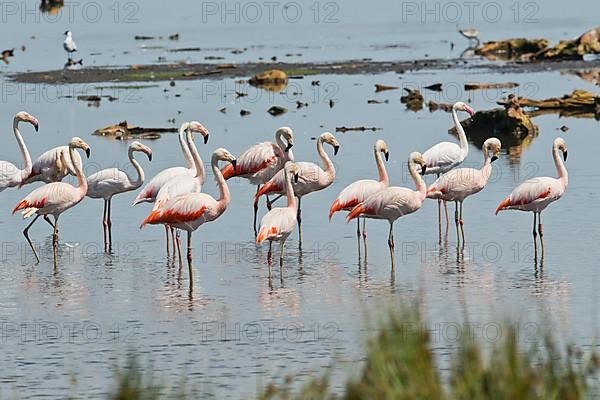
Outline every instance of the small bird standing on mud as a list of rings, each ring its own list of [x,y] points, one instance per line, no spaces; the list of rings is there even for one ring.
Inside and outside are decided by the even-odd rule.
[[[66,37],[63,43],[63,48],[64,48],[68,55],[68,59],[71,60],[72,54],[73,53],[77,51],[77,47],[73,39],[71,31],[67,31],[64,33]]]

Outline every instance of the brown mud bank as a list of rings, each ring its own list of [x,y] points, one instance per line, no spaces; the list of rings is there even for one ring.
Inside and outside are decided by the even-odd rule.
[[[412,71],[457,69],[469,69],[488,70],[501,73],[506,72],[524,73],[569,70],[581,70],[600,67],[600,61],[586,61],[576,60],[494,63],[472,63],[462,59],[440,60],[426,60],[404,61],[393,62],[364,60],[351,60],[339,62],[315,63],[283,63],[277,62],[267,63],[215,64],[209,63],[181,64],[139,65],[116,67],[88,67],[75,70],[59,70],[15,73],[9,76],[14,82],[41,84],[78,84],[104,82],[149,82],[175,80],[217,79],[241,77],[249,77],[274,68],[284,71],[292,79],[311,75],[344,74],[375,74],[393,72],[400,74]]]

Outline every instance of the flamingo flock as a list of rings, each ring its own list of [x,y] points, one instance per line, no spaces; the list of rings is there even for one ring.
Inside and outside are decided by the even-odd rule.
[[[117,168],[103,169],[86,178],[78,148],[90,157],[90,146],[80,138],[74,137],[67,145],[50,149],[33,162],[19,128],[21,122],[29,123],[38,131],[38,119],[25,112],[19,112],[13,118],[13,132],[23,157],[23,169],[8,161],[0,161],[0,191],[38,181],[47,183],[31,192],[13,208],[13,214],[19,210],[24,218],[35,217],[25,228],[23,233],[39,263],[39,256],[29,236],[29,230],[40,216],[53,228],[52,240],[55,265],[58,257],[59,217],[87,197],[104,200],[102,221],[105,252],[112,249],[111,203],[114,196],[140,189],[132,204],[153,203],[152,210],[139,226],[160,225],[165,226],[167,257],[172,252],[182,262],[180,231],[187,232],[187,261],[191,288],[193,284],[193,257],[192,234],[204,224],[216,221],[230,207],[231,197],[227,181],[233,177],[242,177],[258,187],[253,202],[255,240],[257,244],[269,241],[268,261],[271,266],[273,242],[280,242],[279,265],[283,265],[285,242],[298,226],[299,243],[302,239],[301,220],[301,200],[308,194],[327,189],[336,180],[336,169],[324,146],[329,145],[336,156],[341,145],[331,132],[322,133],[316,140],[316,149],[322,165],[313,162],[295,161],[291,149],[294,143],[293,130],[283,126],[275,131],[275,143],[263,142],[250,147],[237,158],[225,148],[219,148],[211,154],[211,167],[219,194],[218,200],[202,192],[206,179],[205,167],[195,143],[194,133],[202,135],[204,144],[208,142],[209,132],[199,121],[184,122],[179,129],[178,139],[185,165],[164,169],[146,183],[143,169],[134,153],[144,153],[152,162],[152,149],[136,140],[128,147],[128,158],[135,171],[134,177]],[[419,210],[427,198],[438,200],[439,225],[441,230],[441,201],[444,205],[448,224],[447,202],[454,202],[457,242],[465,243],[463,201],[485,189],[492,172],[492,164],[500,154],[502,145],[499,139],[491,137],[482,144],[483,162],[481,168],[459,168],[468,154],[467,137],[457,115],[458,110],[474,115],[473,109],[461,101],[452,106],[452,119],[457,130],[459,143],[441,142],[422,153],[414,151],[409,154],[407,164],[414,187],[390,186],[390,178],[385,166],[390,156],[387,144],[381,139],[376,140],[373,147],[378,179],[361,179],[345,187],[335,199],[329,209],[329,221],[337,212],[347,211],[346,223],[356,219],[359,254],[361,236],[366,250],[366,219],[386,220],[389,224],[388,245],[393,268],[395,252],[394,222]],[[544,177],[529,179],[518,186],[497,207],[496,214],[504,210],[532,211],[534,218],[533,234],[536,252],[538,235],[543,256],[544,246],[541,213],[549,204],[563,197],[568,185],[568,175],[566,167],[567,145],[561,137],[553,142],[552,154],[558,177]],[[266,196],[268,211],[256,227],[259,199]],[[60,181],[67,175],[73,175],[77,181],[76,187]],[[286,198],[287,206],[272,208],[273,203],[282,196]],[[434,173],[438,178],[429,187],[423,178]]]

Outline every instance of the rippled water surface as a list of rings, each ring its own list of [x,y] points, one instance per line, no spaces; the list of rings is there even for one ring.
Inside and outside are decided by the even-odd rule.
[[[398,90],[374,94],[374,84],[423,85],[440,82],[447,88],[460,88],[467,81],[518,82],[517,93],[539,98],[558,96],[578,88],[598,93],[597,87],[568,73],[496,74],[478,69],[360,76],[326,75],[294,80],[282,95],[249,89],[250,96],[235,99],[236,81],[188,81],[120,91],[117,102],[102,101],[98,109],[73,99],[6,95],[0,113],[2,136],[0,159],[21,162],[17,146],[10,133],[12,114],[24,108],[41,121],[38,136],[26,125],[21,130],[33,158],[52,146],[65,145],[72,136],[82,136],[93,148],[85,172],[111,166],[128,169],[126,143],[90,135],[93,130],[123,120],[146,126],[170,126],[168,119],[201,121],[211,132],[209,144],[197,144],[206,163],[213,149],[223,146],[236,155],[257,141],[272,140],[275,129],[285,124],[294,128],[296,160],[317,160],[314,137],[340,126],[374,126],[381,131],[336,133],[342,149],[334,159],[338,176],[332,187],[303,199],[303,242],[300,249],[295,233],[288,241],[283,270],[275,266],[270,280],[265,246],[255,246],[252,229],[252,197],[256,188],[238,179],[229,180],[232,202],[224,216],[194,233],[195,286],[190,294],[187,272],[165,256],[164,229],[154,226],[138,229],[151,207],[145,204],[130,208],[134,193],[117,196],[113,202],[113,253],[102,252],[101,201],[88,199],[60,217],[60,264],[51,264],[51,228],[41,220],[29,231],[44,260],[37,266],[21,233],[27,222],[10,214],[13,207],[39,183],[1,192],[0,216],[2,263],[0,270],[1,396],[24,392],[37,397],[57,398],[84,391],[91,397],[108,392],[117,365],[123,365],[126,353],[133,350],[154,367],[156,377],[175,386],[186,376],[195,391],[220,397],[251,397],[259,387],[286,374],[309,376],[334,363],[333,382],[341,388],[342,378],[363,356],[365,338],[371,333],[368,322],[402,300],[420,299],[431,331],[437,332],[436,355],[447,363],[456,344],[447,326],[469,320],[476,324],[475,335],[494,341],[494,328],[507,316],[531,339],[542,339],[541,325],[547,318],[561,327],[561,338],[583,345],[594,345],[598,331],[597,212],[599,174],[593,164],[599,151],[597,121],[546,115],[534,118],[540,134],[520,146],[502,151],[487,189],[465,202],[466,249],[457,249],[452,222],[447,237],[438,242],[437,203],[428,200],[420,211],[396,222],[396,269],[390,269],[386,222],[368,222],[368,261],[359,261],[354,224],[347,225],[339,214],[329,223],[326,212],[339,191],[354,180],[377,176],[371,148],[378,137],[387,141],[391,155],[387,166],[392,184],[412,187],[405,165],[408,154],[444,140],[457,140],[446,132],[453,125],[447,112],[406,111]],[[451,57],[445,38],[460,42],[453,24],[425,26],[415,21],[403,25],[399,10],[386,14],[357,2],[340,4],[340,22],[334,28],[259,24],[195,24],[192,2],[174,13],[180,17],[166,18],[165,4],[140,7],[140,24],[96,25],[76,21],[72,28],[90,64],[152,62],[165,50],[141,48],[132,35],[181,33],[177,47],[237,48],[261,43],[236,59],[227,52],[227,61],[251,60],[305,48],[303,61],[370,57],[393,59],[429,56]],[[551,153],[552,142],[560,133],[569,145],[569,187],[566,196],[544,212],[546,252],[542,263],[533,259],[531,243],[531,215],[515,212],[493,215],[497,204],[521,181],[532,176],[555,176]],[[60,40],[66,24],[9,24],[18,39],[31,44],[3,72],[59,68],[63,54],[48,45]],[[486,25],[491,35],[507,35],[517,28],[522,35],[575,36],[587,22],[584,16],[563,19],[556,5],[539,6],[543,22],[564,20],[563,30],[546,23]],[[154,149],[153,162],[139,158],[147,177],[182,161],[175,135],[165,134],[160,140],[143,142]],[[466,100],[477,110],[492,108],[507,91],[465,93],[448,89],[438,93],[424,91],[427,99],[449,102]],[[472,143],[466,163],[479,167],[483,152]],[[291,109],[276,119],[265,112],[273,104]],[[373,45],[404,43],[408,49],[378,51]],[[211,175],[203,190],[217,196]],[[264,34],[278,32],[275,43],[265,41]],[[201,62],[205,53],[194,53],[189,60]],[[296,109],[296,100],[308,101],[308,107]],[[53,87],[55,91],[67,93],[73,86]],[[389,100],[382,104],[367,104],[368,99]],[[241,118],[241,109],[253,112]]]

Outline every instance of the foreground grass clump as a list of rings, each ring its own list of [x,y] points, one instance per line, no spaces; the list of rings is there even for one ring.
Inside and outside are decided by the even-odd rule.
[[[270,385],[258,396],[262,399],[300,400],[307,399],[398,399],[402,400],[425,399],[467,400],[558,399],[575,400],[584,398],[592,391],[597,391],[598,387],[589,385],[597,378],[600,365],[598,357],[594,354],[585,359],[582,353],[569,346],[563,354],[558,352],[551,337],[547,336],[544,345],[523,352],[519,347],[518,338],[513,330],[504,329],[505,337],[496,344],[485,346],[476,341],[466,340],[461,343],[444,384],[440,375],[440,370],[433,357],[430,334],[424,329],[415,330],[414,326],[422,326],[422,317],[416,308],[409,308],[397,313],[392,313],[380,324],[379,333],[368,341],[365,365],[357,376],[347,380],[345,392],[339,395],[331,394],[327,376],[304,383],[301,389],[294,391],[291,385],[293,380],[289,377],[283,386]]]
[[[352,400],[365,399],[424,400],[428,399],[455,400],[540,400],[544,399],[577,400],[597,395],[600,360],[595,353],[587,357],[573,347],[569,347],[563,352],[558,351],[551,336],[547,335],[543,344],[531,349],[520,348],[518,338],[513,329],[503,329],[504,337],[495,344],[484,344],[475,340],[466,339],[459,344],[456,356],[443,377],[433,355],[431,334],[425,329],[414,329],[425,325],[417,308],[402,308],[400,312],[392,312],[379,323],[378,333],[368,341],[365,361],[361,369],[353,376],[347,379],[343,393],[334,394],[328,374],[307,381],[300,387],[293,376],[288,376],[281,385],[271,384],[259,390],[258,398],[264,400],[330,400],[337,399]],[[113,400],[162,399],[185,399],[198,397],[188,393],[184,385],[177,385],[175,391],[157,383],[141,370],[133,357],[118,374],[115,387],[109,398]]]
[[[161,382],[157,382],[153,375],[146,372],[152,368],[142,368],[139,364],[135,356],[130,356],[127,360],[125,367],[119,369],[115,375],[115,386],[108,398],[111,400],[146,400],[175,399],[182,400],[190,398],[185,391],[185,385],[178,385],[176,389],[169,388]]]

